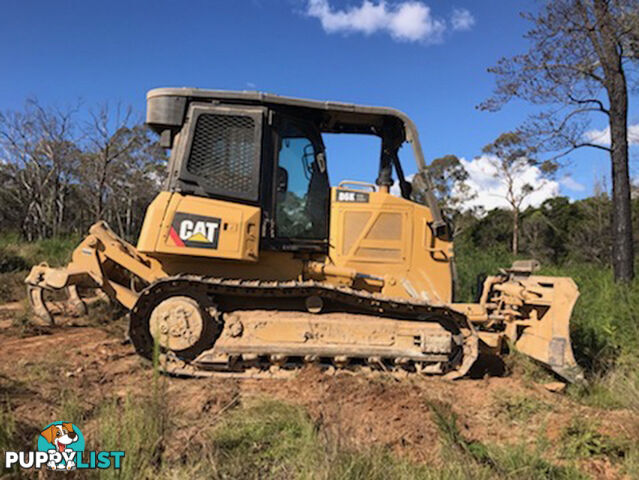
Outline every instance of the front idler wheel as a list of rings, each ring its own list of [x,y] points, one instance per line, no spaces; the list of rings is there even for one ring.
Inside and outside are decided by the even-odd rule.
[[[163,295],[142,312],[134,313],[131,319],[130,335],[137,351],[147,358],[152,359],[155,343],[159,348],[159,353],[166,354],[171,358],[189,361],[197,357],[201,352],[212,347],[222,330],[222,324],[216,307],[205,297],[199,299],[195,296],[177,295]]]

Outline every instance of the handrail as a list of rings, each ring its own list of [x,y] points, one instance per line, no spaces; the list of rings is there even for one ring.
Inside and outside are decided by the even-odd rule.
[[[365,187],[370,188],[372,192],[376,192],[378,187],[374,184],[366,182],[360,181],[343,180],[339,182],[338,187],[338,188],[342,188],[346,185],[351,185],[361,187]]]

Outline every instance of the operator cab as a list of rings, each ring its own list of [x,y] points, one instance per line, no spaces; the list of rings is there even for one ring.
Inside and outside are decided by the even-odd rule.
[[[340,133],[374,135],[382,139],[376,187],[387,193],[393,184],[392,171],[397,175],[402,198],[411,199],[411,185],[405,178],[398,156],[399,149],[406,140],[411,141],[419,171],[424,169],[423,158],[414,126],[406,116],[392,109],[296,99],[252,92],[227,92],[190,89],[156,89],[148,93],[147,123],[161,136],[162,147],[173,148],[165,190],[259,207],[261,211],[260,248],[270,250],[324,252],[328,251],[330,215],[330,185],[325,147],[322,138],[322,133]],[[433,215],[435,232],[444,225],[432,193],[426,191],[428,205]]]

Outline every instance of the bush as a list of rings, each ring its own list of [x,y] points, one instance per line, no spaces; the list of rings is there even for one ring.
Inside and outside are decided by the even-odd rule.
[[[580,264],[562,268],[550,267],[543,270],[544,274],[573,277],[579,288],[580,296],[575,307],[571,321],[571,337],[578,362],[593,376],[608,372],[614,367],[626,365],[635,365],[639,358],[639,278],[630,285],[615,284],[610,270],[586,264]]]
[[[455,301],[460,302],[472,302],[476,301],[479,290],[478,277],[485,275],[492,275],[498,273],[500,268],[509,267],[512,263],[514,256],[505,248],[496,247],[490,248],[484,248],[476,247],[466,238],[462,237],[455,241],[455,258],[457,274],[457,281],[455,291]]]
[[[0,246],[0,274],[5,273],[9,273],[18,271],[23,270],[27,270],[31,266],[25,259],[20,256],[13,253],[6,248]]]

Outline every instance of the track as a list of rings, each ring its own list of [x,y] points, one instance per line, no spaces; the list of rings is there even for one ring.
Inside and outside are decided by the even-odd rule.
[[[202,336],[192,348],[180,351],[160,349],[159,355],[164,370],[170,373],[189,376],[233,375],[248,376],[284,374],[311,362],[331,369],[368,369],[407,373],[439,373],[453,379],[465,375],[478,356],[478,340],[472,326],[463,315],[446,306],[386,297],[341,286],[333,286],[311,281],[293,282],[251,281],[187,275],[163,279],[144,289],[130,314],[130,336],[138,353],[149,359],[153,357],[154,339],[150,332],[149,319],[156,306],[166,299],[182,296],[196,299],[204,316],[205,327]],[[279,333],[305,329],[303,343],[286,342]],[[278,331],[270,343],[258,334],[251,337],[249,333],[260,329]],[[421,342],[399,348],[398,340],[410,335]],[[442,336],[450,338],[451,348],[442,347]],[[353,335],[353,328],[356,332],[353,341],[341,341]],[[369,333],[357,339],[357,331]]]

